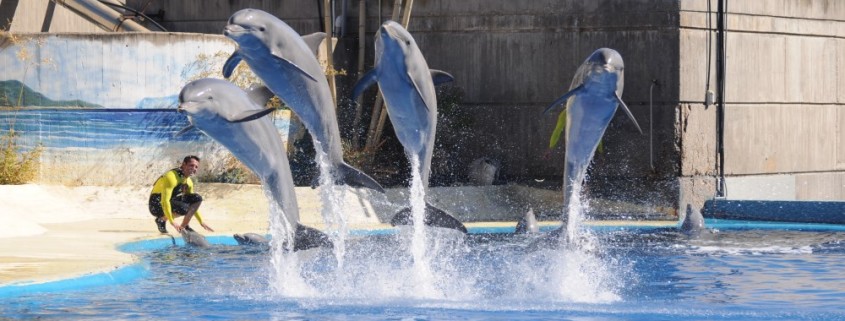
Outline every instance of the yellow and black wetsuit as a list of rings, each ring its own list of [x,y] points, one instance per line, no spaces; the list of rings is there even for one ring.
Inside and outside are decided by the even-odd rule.
[[[190,177],[184,177],[180,169],[176,168],[167,172],[157,179],[152,190],[149,201],[149,210],[152,215],[158,217],[165,216],[170,223],[173,224],[173,211],[184,216],[191,204],[202,201],[202,197],[198,194],[193,193],[193,183]],[[202,218],[198,210],[194,215],[200,224],[202,224]]]

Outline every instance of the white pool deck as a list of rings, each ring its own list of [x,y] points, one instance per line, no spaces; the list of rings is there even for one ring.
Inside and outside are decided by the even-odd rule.
[[[166,237],[158,232],[147,209],[148,187],[20,185],[0,185],[0,286],[41,283],[111,271],[138,261],[140,257],[117,250],[120,244],[142,240]],[[253,232],[266,234],[268,226],[268,205],[258,185],[201,184],[199,188],[205,200],[201,210],[204,220],[216,231],[207,233],[195,223],[191,227],[208,236]],[[357,193],[346,193],[345,209],[351,211],[347,223],[350,229],[388,228],[384,213],[395,213],[385,199]],[[318,228],[322,227],[318,190],[300,186],[297,191],[302,223]],[[492,215],[494,221],[474,219],[465,225],[469,227],[513,227],[517,222]],[[594,221],[588,223],[599,225],[629,225],[674,226],[677,221]],[[470,195],[481,189],[466,189]],[[465,201],[467,196],[458,192]],[[477,200],[475,204],[485,203]],[[463,220],[467,218],[456,215]]]

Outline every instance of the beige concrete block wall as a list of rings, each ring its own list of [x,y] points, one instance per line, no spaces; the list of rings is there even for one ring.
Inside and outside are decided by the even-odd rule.
[[[843,130],[843,85],[845,26],[845,2],[829,0],[805,1],[760,1],[729,2],[728,11],[725,146],[725,168],[728,179],[728,198],[749,199],[843,200],[842,168]],[[706,1],[681,1],[681,101],[697,101],[701,99],[707,73],[701,70],[700,60],[706,49]],[[715,166],[716,162],[701,162],[699,157],[685,157],[702,151],[697,148],[693,151],[684,150],[682,175],[695,177]],[[687,117],[687,128],[699,128],[705,132],[715,133],[715,114],[700,113],[697,117]],[[714,144],[697,144],[715,158]],[[714,136],[704,134],[703,139],[710,141]],[[715,28],[715,15],[711,23]]]

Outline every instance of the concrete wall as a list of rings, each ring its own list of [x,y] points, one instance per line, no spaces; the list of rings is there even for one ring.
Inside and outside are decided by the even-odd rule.
[[[833,0],[800,1],[758,1],[729,2],[728,11],[725,146],[725,170],[727,177],[727,199],[845,200],[845,170],[843,154],[845,147],[845,71],[845,3]],[[679,90],[683,113],[682,132],[695,138],[682,138],[682,177],[702,184],[711,180],[716,163],[715,108],[707,108],[701,103],[706,89],[706,70],[701,62],[706,60],[707,26],[706,1],[682,1],[680,18],[681,50],[680,60],[681,81]],[[713,27],[716,18],[711,16]]]
[[[431,67],[451,72],[463,94],[462,112],[470,117],[472,133],[460,139],[446,136],[448,132],[439,133],[440,140],[448,141],[437,148],[461,148],[459,156],[467,164],[477,157],[488,157],[501,161],[501,174],[504,179],[531,182],[535,180],[560,180],[563,166],[563,149],[560,145],[547,157],[549,137],[556,121],[555,115],[543,116],[543,108],[566,91],[577,67],[594,49],[608,46],[619,51],[627,62],[624,99],[645,131],[645,135],[639,135],[634,125],[623,114],[613,121],[604,141],[604,152],[598,155],[591,175],[594,194],[658,204],[675,203],[679,160],[678,140],[675,132],[678,80],[678,1],[647,1],[607,0],[590,2],[576,1],[520,1],[490,0],[474,2],[431,0],[415,1],[409,29],[422,49]],[[220,33],[231,13],[249,7],[261,9],[277,15],[302,34],[319,31],[318,10],[314,2],[245,1],[213,1],[185,0],[176,2],[154,2],[148,11],[165,10],[164,26],[175,31]],[[349,35],[342,39],[335,56],[340,68],[355,71],[356,37],[358,1],[350,1]],[[392,1],[369,2],[367,9],[367,66],[372,64],[372,35],[392,11]],[[658,82],[650,109],[649,90],[653,79]],[[351,84],[357,76],[353,73],[338,80],[342,84]]]
[[[626,62],[625,99],[645,133],[640,136],[625,115],[617,115],[606,134],[603,152],[597,154],[590,173],[589,192],[598,197],[662,206],[692,203],[698,205],[715,194],[716,144],[716,107],[703,105],[707,89],[715,91],[715,35],[707,30],[715,28],[715,14],[708,15],[707,1],[681,0],[520,1],[500,0],[455,1],[441,0],[417,0],[409,26],[431,67],[451,72],[463,94],[462,111],[470,117],[471,134],[460,138],[439,136],[452,141],[437,148],[461,147],[459,159],[466,162],[484,156],[502,161],[502,177],[512,181],[559,180],[564,163],[561,145],[546,157],[548,139],[557,117],[540,114],[544,107],[567,90],[577,66],[597,47],[610,47],[620,51]],[[845,135],[842,127],[845,121],[845,2],[834,0],[747,0],[729,3],[728,12],[725,147],[725,169],[728,176],[728,197],[754,198],[779,197],[799,199],[845,199]],[[146,12],[164,12],[163,25],[171,31],[219,34],[231,13],[246,7],[262,9],[278,16],[304,35],[321,29],[316,1],[225,0],[152,1]],[[350,85],[355,79],[357,42],[355,34],[359,1],[349,1],[348,34],[340,39],[335,56],[337,67],[351,72],[338,78],[340,84]],[[392,1],[367,1],[367,66],[372,64],[372,35],[392,11]],[[148,1],[128,0],[127,5],[138,8]],[[351,107],[341,104],[341,116]],[[341,88],[341,102],[348,89]]]

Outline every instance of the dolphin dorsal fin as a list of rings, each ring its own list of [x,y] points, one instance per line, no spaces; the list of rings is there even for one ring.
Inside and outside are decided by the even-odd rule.
[[[249,87],[246,92],[251,101],[260,107],[264,107],[267,103],[275,94],[268,88],[262,84],[254,84]]]
[[[625,103],[623,102],[618,93],[617,94],[616,92],[615,97],[619,104],[628,116],[631,119],[641,135],[643,133],[641,129],[633,115]]]
[[[575,95],[580,92],[583,88],[583,83],[575,88],[566,93],[562,96],[553,102],[545,109],[544,114],[547,114],[552,110],[559,105],[563,104],[567,99],[574,95]]]
[[[431,69],[430,71],[434,85],[439,85],[445,83],[454,81],[454,77],[450,74],[441,70]]]
[[[241,61],[242,57],[239,51],[240,50],[236,50],[227,60],[224,65],[223,70],[223,76],[228,79],[232,74],[235,69]]]
[[[326,37],[326,33],[322,32],[317,32],[301,37],[304,41],[312,51],[312,52],[316,58],[318,54],[319,47],[322,42]]]
[[[363,92],[365,90],[377,82],[377,73],[375,69],[373,69],[366,73],[358,80],[353,89],[353,93],[351,97],[352,101],[357,101],[357,99]]]

